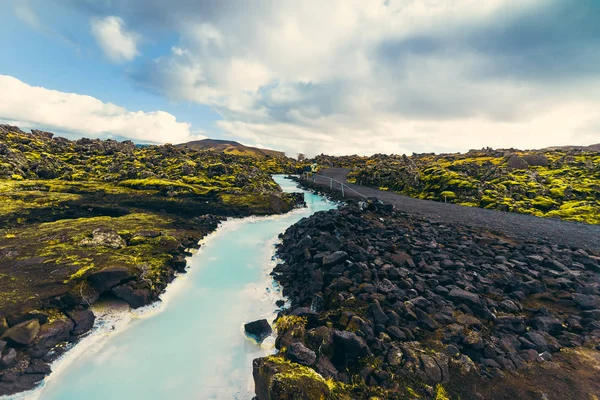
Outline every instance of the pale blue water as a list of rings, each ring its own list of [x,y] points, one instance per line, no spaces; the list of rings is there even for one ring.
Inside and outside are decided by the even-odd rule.
[[[253,398],[252,362],[254,358],[275,352],[273,348],[262,348],[243,336],[243,323],[260,318],[273,319],[275,308],[274,302],[281,297],[268,274],[274,265],[273,256],[278,234],[302,218],[321,210],[332,209],[335,205],[305,191],[307,207],[282,216],[251,218],[227,222],[207,240],[200,251],[191,258],[191,268],[181,281],[173,283],[177,287],[169,292],[162,312],[143,318],[134,318],[127,328],[109,335],[98,352],[86,351],[53,376],[36,395],[43,400],[146,399],[248,399]],[[300,191],[293,182],[277,175],[276,180],[287,192]]]

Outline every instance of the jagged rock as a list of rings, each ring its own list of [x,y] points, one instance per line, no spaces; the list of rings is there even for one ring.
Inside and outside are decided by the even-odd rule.
[[[74,323],[74,327],[72,333],[73,335],[77,336],[81,335],[90,331],[94,324],[95,316],[91,310],[75,310],[66,313],[71,319]]]
[[[322,377],[312,370],[298,364],[294,365],[288,363],[276,361],[274,357],[257,358],[253,362],[253,376],[255,384],[255,391],[257,400],[301,400],[324,399],[330,395],[330,390],[325,381]]]
[[[420,358],[421,366],[428,382],[435,384],[442,382],[442,372],[436,362],[434,358],[427,355],[422,355],[418,358]]]
[[[51,367],[45,362],[40,359],[32,359],[29,364],[29,365],[25,371],[25,373],[30,374],[42,374],[46,375],[51,373]]]
[[[477,367],[473,361],[467,356],[463,354],[457,359],[452,362],[458,366],[462,373],[468,373],[473,370],[477,370]]]
[[[337,378],[338,371],[328,358],[325,356],[320,356],[317,361],[316,368],[317,372],[325,378]]]
[[[272,329],[267,320],[265,319],[255,321],[251,322],[244,325],[245,332],[249,335],[255,338],[259,343],[261,342],[272,333]]]
[[[339,331],[337,330],[333,332],[333,339],[334,353],[331,361],[340,369],[351,363],[355,362],[359,357],[363,357],[370,354],[370,350],[365,341],[354,333],[346,331]]]
[[[33,129],[31,130],[32,134],[32,135],[40,137],[46,139],[52,139],[54,135],[53,133],[45,131]]]
[[[461,289],[452,289],[447,297],[452,300],[459,303],[465,303],[472,306],[481,306],[481,300],[479,296],[475,293],[471,293]]]
[[[287,349],[286,354],[290,360],[301,364],[309,366],[314,364],[317,357],[314,351],[311,350],[299,342],[295,342],[290,345]]]
[[[149,298],[149,294],[148,290],[144,289],[133,289],[130,285],[123,285],[117,286],[112,289],[112,293],[117,297],[125,301],[133,308],[138,308],[148,304]]]
[[[373,300],[375,301],[369,306],[371,312],[373,316],[373,319],[376,324],[380,324],[384,325],[388,323],[388,318],[386,314],[384,313],[382,308],[377,300]]]
[[[553,259],[544,259],[542,265],[545,267],[556,271],[563,272],[568,269],[565,265],[558,261]]]
[[[391,366],[396,366],[401,364],[403,358],[403,354],[401,350],[399,348],[395,347],[391,347],[386,357],[386,362]]]
[[[564,346],[581,346],[585,339],[600,337],[600,325],[595,321],[600,282],[584,265],[573,261],[574,250],[546,244],[542,239],[518,244],[498,237],[482,242],[486,234],[471,228],[452,226],[399,213],[368,213],[354,206],[348,206],[321,216],[308,218],[286,230],[278,253],[284,263],[277,265],[275,278],[280,282],[293,307],[291,314],[314,302],[314,297],[319,295],[319,306],[311,310],[307,332],[298,332],[298,338],[291,340],[287,332],[279,335],[277,340],[289,346],[298,342],[314,351],[317,357],[316,367],[319,372],[328,370],[327,359],[336,370],[335,380],[350,382],[352,376],[359,375],[368,386],[394,387],[389,378],[400,370],[410,379],[431,384],[443,382],[458,370],[492,378],[502,376],[504,371],[526,368],[529,362],[547,360]],[[310,239],[331,236],[340,239],[345,262],[324,262],[330,254],[324,240]],[[552,306],[554,304],[573,310],[568,318]],[[442,353],[431,353],[431,342],[447,350]],[[550,305],[533,309],[530,304],[541,301]],[[546,351],[550,357],[538,357]]]
[[[31,346],[28,350],[32,357],[37,358],[42,357],[48,353],[51,349],[59,343],[66,341],[69,337],[74,325],[73,321],[69,318],[65,316],[65,317],[48,323],[41,326],[39,333],[36,338],[31,344]]]
[[[550,317],[536,317],[534,320],[534,324],[535,328],[541,331],[549,333],[554,335],[560,334],[563,329],[562,323],[558,319],[548,316]]]
[[[18,344],[24,345],[28,345],[35,339],[38,334],[40,330],[40,325],[38,319],[33,319],[18,324],[10,328],[2,335],[2,339],[8,339]]]
[[[13,348],[9,348],[5,355],[3,355],[0,359],[0,367],[4,368],[8,368],[12,367],[15,363],[16,361],[17,353],[15,349]]]
[[[322,262],[324,268],[330,267],[334,265],[342,262],[346,260],[348,256],[347,252],[341,251],[337,251],[333,253],[324,257]]]
[[[1,383],[0,381],[0,393],[5,393],[5,394],[32,389],[39,382],[44,379],[45,375],[43,374],[27,374],[19,375],[15,373],[15,374],[10,377],[5,374]]]
[[[548,343],[542,334],[535,332],[528,332],[524,337],[529,341],[528,346],[522,346],[528,348],[533,348],[541,352],[548,350]],[[531,343],[534,346],[529,347]]]
[[[584,310],[589,310],[596,309],[600,308],[600,296],[588,295],[577,293],[573,295],[573,299],[580,308]]]

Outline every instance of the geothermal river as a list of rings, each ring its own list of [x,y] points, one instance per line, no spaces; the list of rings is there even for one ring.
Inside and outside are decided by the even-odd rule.
[[[282,298],[276,285],[269,275],[274,265],[274,247],[278,235],[295,222],[318,211],[332,209],[335,205],[318,196],[305,192],[307,207],[279,216],[235,219],[224,222],[220,228],[204,240],[202,247],[190,260],[191,269],[172,283],[163,297],[163,302],[134,314],[129,312],[111,313],[99,318],[93,333],[77,345],[52,367],[55,371],[38,391],[27,394],[27,398],[71,400],[112,399],[250,399],[255,395],[252,377],[252,359],[274,353],[273,338],[268,338],[262,347],[247,339],[243,332],[243,323],[262,318],[275,319],[275,301]],[[295,183],[280,176],[274,178],[286,192],[300,192]]]

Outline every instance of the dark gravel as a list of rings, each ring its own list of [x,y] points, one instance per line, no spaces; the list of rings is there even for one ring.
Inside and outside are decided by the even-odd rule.
[[[532,216],[528,215],[469,207],[412,198],[395,193],[352,184],[346,182],[347,169],[337,168],[331,168],[320,171],[319,174],[342,182],[366,197],[376,197],[383,201],[394,205],[397,210],[448,223],[454,223],[483,228],[491,232],[501,233],[516,239],[544,239],[556,244],[589,249],[595,252],[600,252],[600,226]],[[317,177],[315,183],[326,187],[330,187],[330,180],[322,177]],[[364,198],[352,190],[345,190],[346,197],[358,199]],[[340,185],[333,182],[334,189],[340,190]]]

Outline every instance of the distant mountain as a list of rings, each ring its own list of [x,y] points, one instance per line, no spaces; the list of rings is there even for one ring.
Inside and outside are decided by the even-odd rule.
[[[541,149],[543,151],[554,151],[559,150],[566,151],[575,150],[590,151],[594,152],[596,151],[600,151],[600,143],[596,144],[595,144],[587,146],[554,146]]]
[[[247,146],[235,141],[212,139],[205,139],[203,140],[193,141],[176,145],[179,146],[184,146],[196,150],[214,150],[221,151],[228,154],[239,155],[244,155],[262,158],[266,156],[271,156],[276,157],[281,156],[285,156],[285,152],[278,151]]]

